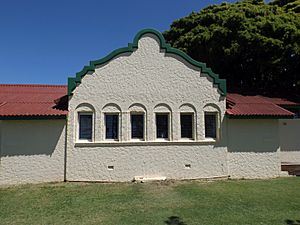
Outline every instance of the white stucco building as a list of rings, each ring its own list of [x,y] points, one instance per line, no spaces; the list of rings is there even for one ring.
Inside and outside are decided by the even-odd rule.
[[[59,181],[130,181],[136,177],[145,178],[165,177],[169,179],[189,179],[223,177],[244,178],[265,178],[280,176],[282,162],[300,163],[300,143],[296,136],[300,126],[300,121],[294,118],[296,114],[288,109],[298,110],[299,104],[280,99],[271,99],[260,96],[252,97],[226,93],[226,81],[221,79],[202,63],[195,61],[184,53],[169,46],[158,31],[147,29],[139,32],[128,47],[118,49],[102,59],[92,62],[68,81],[68,86],[34,85],[0,85],[0,184],[8,184]]]

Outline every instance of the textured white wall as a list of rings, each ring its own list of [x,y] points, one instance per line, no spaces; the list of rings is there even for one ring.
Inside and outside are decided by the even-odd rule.
[[[279,119],[280,144],[281,150],[280,154],[281,162],[289,163],[293,163],[300,164],[300,119],[281,119],[280,121]]]
[[[279,146],[278,120],[274,119],[228,119],[228,159],[229,173],[232,178],[262,178],[275,177],[279,176],[280,171]]]
[[[0,184],[9,184],[32,183],[45,182],[60,181],[64,181],[64,162],[65,140],[65,120],[17,120],[13,121],[1,121],[0,152]]]
[[[214,145],[204,140],[204,108],[220,112],[219,124],[222,123],[225,110],[225,100],[218,92],[217,87],[213,87],[213,83],[196,68],[174,55],[170,55],[160,51],[157,37],[149,34],[142,37],[139,41],[139,48],[131,54],[124,54],[115,58],[111,61],[100,67],[93,73],[88,74],[82,79],[82,83],[76,88],[69,104],[67,167],[67,180],[131,180],[133,176],[144,175],[148,176],[159,175],[164,175],[168,178],[191,178],[227,175],[226,154],[226,148],[216,146],[224,146],[221,141]],[[76,122],[78,113],[82,107],[89,108],[94,112],[94,142],[87,147],[75,147],[77,132]],[[196,142],[201,142],[200,145],[186,145],[180,138],[180,111],[187,108],[195,109],[196,134],[195,136]],[[120,143],[117,147],[112,143],[108,143],[105,146],[97,143],[104,143],[104,112],[110,111],[121,112]],[[145,143],[127,144],[130,140],[130,109],[139,108],[146,112],[146,132]],[[155,141],[155,114],[159,111],[171,111],[171,127],[170,142],[159,145],[150,144]],[[115,168],[114,172],[106,170],[109,160],[113,160]],[[190,170],[184,168],[185,161],[193,164]],[[184,103],[188,107],[181,107]]]
[[[108,146],[104,147],[98,146],[86,146],[78,147],[68,152],[68,165],[67,170],[68,174],[67,179],[74,181],[127,181],[131,180],[136,176],[157,177],[164,176],[170,179],[188,179],[210,177],[227,176],[226,148],[216,148],[212,145],[188,145],[176,144],[172,145],[168,144],[149,144],[147,145],[132,145]],[[109,166],[114,166],[113,171],[108,168]],[[190,163],[190,168],[185,166]]]

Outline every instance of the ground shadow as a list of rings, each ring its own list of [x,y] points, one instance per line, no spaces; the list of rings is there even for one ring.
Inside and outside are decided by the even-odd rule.
[[[180,218],[181,217],[174,216],[172,216],[168,218],[169,219],[165,221],[164,220],[165,224],[170,225],[187,225],[187,224],[183,222]]]
[[[300,220],[294,220],[286,219],[285,222],[286,225],[300,225]]]

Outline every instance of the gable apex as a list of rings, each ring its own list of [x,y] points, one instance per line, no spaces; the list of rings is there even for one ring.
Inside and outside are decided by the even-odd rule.
[[[202,74],[204,74],[212,78],[213,84],[217,86],[219,91],[222,96],[226,96],[227,91],[226,90],[226,80],[219,78],[218,74],[213,73],[211,69],[207,67],[205,63],[199,62],[193,59],[181,50],[171,47],[171,45],[166,42],[162,34],[158,31],[154,29],[143,29],[136,34],[134,38],[132,43],[129,43],[127,47],[120,48],[113,51],[106,56],[100,59],[94,61],[90,61],[89,65],[84,67],[80,72],[76,73],[76,77],[68,77],[68,95],[72,95],[77,86],[80,85],[82,78],[89,72],[94,72],[96,67],[102,64],[106,63],[111,60],[115,57],[121,54],[126,53],[131,53],[139,47],[138,44],[139,40],[146,34],[151,34],[157,37],[159,42],[160,48],[161,49],[165,50],[165,54],[166,53],[174,54],[182,58],[189,63],[194,66],[199,68]]]

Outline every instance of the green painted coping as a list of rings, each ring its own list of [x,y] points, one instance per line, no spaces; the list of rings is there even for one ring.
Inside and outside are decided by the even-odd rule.
[[[211,68],[206,67],[206,64],[197,61],[193,59],[181,50],[173,48],[168,44],[166,42],[163,36],[160,32],[153,29],[144,29],[137,33],[133,41],[133,43],[129,43],[127,47],[117,49],[112,52],[108,55],[101,59],[90,62],[89,66],[85,66],[80,72],[76,73],[76,77],[68,77],[68,95],[72,95],[76,87],[80,84],[83,77],[89,72],[94,72],[96,67],[107,62],[111,60],[115,57],[121,54],[126,53],[131,53],[138,48],[138,42],[141,37],[146,34],[152,34],[158,37],[160,44],[160,48],[165,50],[165,52],[177,55],[181,57],[192,65],[197,67],[201,69],[201,72],[207,75],[213,79],[213,84],[217,86],[222,96],[226,96],[227,91],[226,90],[226,79],[220,79],[218,75],[212,72]]]

